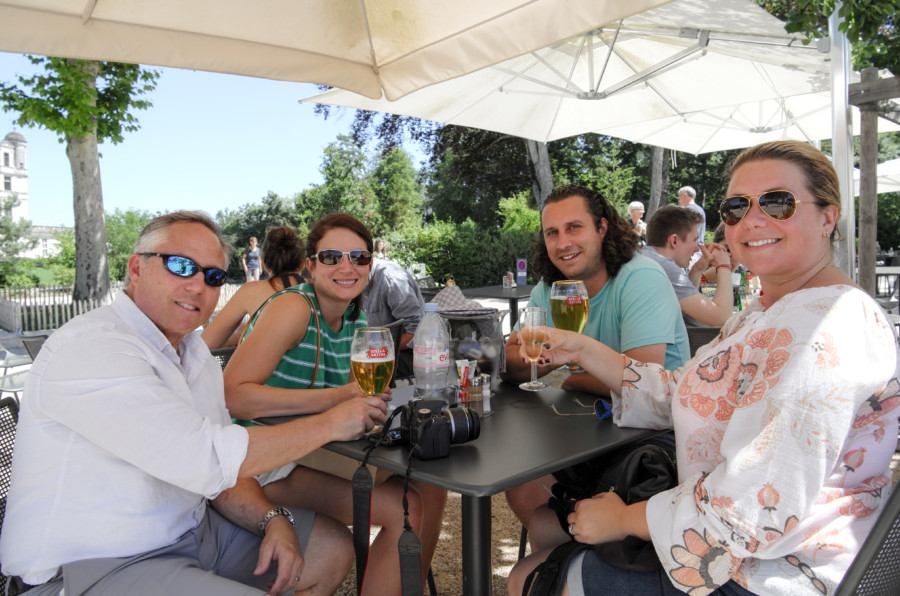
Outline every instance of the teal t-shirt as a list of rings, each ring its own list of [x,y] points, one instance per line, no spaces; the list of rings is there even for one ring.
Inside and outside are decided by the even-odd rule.
[[[637,253],[630,261],[621,267],[617,275],[611,278],[597,294],[590,299],[590,311],[584,334],[593,337],[612,349],[621,353],[643,346],[666,343],[665,369],[674,371],[690,358],[690,348],[679,304],[667,275],[657,263]],[[550,326],[550,286],[541,281],[532,290],[528,306],[541,306],[547,309]]]

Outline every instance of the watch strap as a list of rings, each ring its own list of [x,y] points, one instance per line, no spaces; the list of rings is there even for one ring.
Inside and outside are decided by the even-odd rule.
[[[286,517],[289,522],[294,526],[294,520],[290,511],[286,508],[282,506],[277,506],[267,512],[260,520],[257,525],[257,531],[260,536],[265,536],[265,530],[268,523],[274,518],[280,516]]]

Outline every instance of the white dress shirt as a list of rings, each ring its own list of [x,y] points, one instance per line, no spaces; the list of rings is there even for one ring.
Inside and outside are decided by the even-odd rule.
[[[0,544],[0,560],[5,574],[21,576],[26,583],[37,584],[49,581],[61,564],[82,559],[130,556],[167,545],[198,524],[205,514],[206,501],[234,485],[250,439],[245,429],[232,424],[225,406],[221,369],[197,333],[186,335],[177,352],[151,320],[122,292],[113,304],[77,317],[49,336],[27,378],[16,438],[11,485]]]

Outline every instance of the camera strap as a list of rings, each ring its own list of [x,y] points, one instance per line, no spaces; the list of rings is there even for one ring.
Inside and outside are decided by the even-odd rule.
[[[407,492],[408,494],[409,476],[412,465],[412,450],[408,457],[408,464],[404,480],[404,488],[402,500],[404,512],[404,531],[399,538],[398,543],[401,577],[401,590],[402,596],[423,596],[422,555],[422,549],[420,540],[413,530],[409,521]]]
[[[373,488],[372,476],[363,462],[354,473],[352,481],[353,501],[353,542],[356,559],[356,573],[357,595],[361,594],[365,572],[368,560],[370,536],[369,531],[371,521],[370,517],[371,495]]]
[[[366,467],[370,453],[381,444],[380,440],[365,449],[365,455],[359,467],[354,474],[352,483],[353,497],[353,541],[356,560],[356,571],[357,595],[361,594],[369,554],[371,493],[374,488],[371,475]],[[408,502],[407,496],[410,470],[412,465],[412,453],[409,454],[406,473],[404,477],[404,488],[402,502],[404,513],[404,530],[398,541],[401,577],[401,596],[423,596],[422,553],[421,542],[409,523]],[[386,435],[393,418],[399,410],[395,410],[385,423],[382,438]]]

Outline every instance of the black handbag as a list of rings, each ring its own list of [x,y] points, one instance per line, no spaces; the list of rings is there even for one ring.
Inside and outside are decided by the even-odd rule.
[[[589,498],[601,492],[614,491],[627,505],[643,501],[678,484],[674,450],[667,446],[664,441],[651,440],[636,447],[628,447],[593,460],[585,466],[567,469],[555,474],[558,481],[551,489],[553,494],[547,505],[555,512],[562,529],[568,530],[568,517],[578,500]],[[630,536],[621,541],[606,543],[592,547],[604,561],[619,568],[645,572],[657,569],[661,566],[651,542]]]

